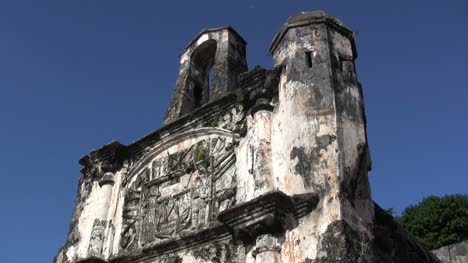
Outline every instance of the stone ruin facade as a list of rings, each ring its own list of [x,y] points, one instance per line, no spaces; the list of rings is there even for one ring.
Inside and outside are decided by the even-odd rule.
[[[366,121],[361,86],[356,77],[354,62],[357,56],[352,31],[335,18],[319,11],[301,13],[290,17],[274,38],[270,48],[275,67],[269,70],[257,66],[249,71],[246,62],[246,41],[230,27],[204,30],[189,44],[180,57],[180,73],[162,128],[128,145],[113,142],[81,158],[80,163],[83,167],[68,239],[55,258],[56,263],[84,262],[299,262],[303,263],[336,262],[438,262],[437,258],[407,235],[387,214],[372,201],[368,178],[371,162],[366,134]]]

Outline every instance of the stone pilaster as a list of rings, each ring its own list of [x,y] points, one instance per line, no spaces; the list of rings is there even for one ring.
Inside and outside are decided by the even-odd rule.
[[[255,105],[250,112],[253,118],[251,129],[253,135],[250,141],[249,149],[252,160],[251,161],[251,173],[254,178],[254,196],[256,197],[271,191],[275,190],[275,184],[272,171],[271,156],[271,123],[273,107],[267,99],[261,98],[256,101]]]

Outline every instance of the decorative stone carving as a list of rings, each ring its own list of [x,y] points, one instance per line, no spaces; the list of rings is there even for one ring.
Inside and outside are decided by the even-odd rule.
[[[128,151],[127,147],[123,145],[116,141],[115,141],[97,150],[92,152],[88,155],[82,157],[79,162],[83,167],[80,172],[86,177],[96,178],[100,179],[108,172],[114,173],[123,166],[124,161],[128,156]]]
[[[176,239],[210,227],[217,224],[216,215],[235,204],[235,172],[233,168],[235,162],[234,145],[238,142],[233,138],[218,136],[198,141],[182,150],[169,154],[160,154],[141,170],[131,184],[131,190],[127,192],[124,210],[124,230],[121,242],[121,247],[128,250],[136,248],[132,244],[136,245],[138,240],[141,245],[145,246],[171,239]]]
[[[99,257],[102,256],[102,251],[104,242],[105,234],[105,230],[107,226],[107,221],[103,220],[95,219],[93,227],[91,234],[88,252],[89,250],[89,255],[95,256]]]
[[[193,256],[200,262],[235,262],[232,260],[237,258],[237,252],[233,245],[229,243],[225,242],[215,242],[206,247],[201,247],[193,251]]]
[[[121,235],[120,246],[124,249],[131,250],[137,246],[138,233],[137,232],[137,224],[139,213],[140,205],[141,191],[133,188],[129,188],[125,195],[125,206],[123,212],[123,222]]]
[[[225,110],[221,113],[211,117],[207,119],[203,125],[210,127],[217,127],[241,134],[243,129],[245,128],[244,118],[245,116],[244,108],[242,104],[237,104],[235,106]]]

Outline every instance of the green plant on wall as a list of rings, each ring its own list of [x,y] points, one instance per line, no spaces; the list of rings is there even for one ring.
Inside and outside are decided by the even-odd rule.
[[[207,157],[208,153],[206,146],[205,146],[201,144],[197,144],[197,145],[194,150],[194,155],[193,153],[195,163],[196,163],[203,160]]]

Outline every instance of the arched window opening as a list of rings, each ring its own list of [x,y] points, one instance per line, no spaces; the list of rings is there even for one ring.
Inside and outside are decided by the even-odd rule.
[[[196,108],[200,106],[201,106],[203,98],[203,90],[200,86],[196,85],[195,86],[193,90],[194,103],[194,107]]]
[[[193,84],[191,85],[193,88],[192,92],[193,96],[192,100],[193,102],[193,108],[196,108],[209,101],[208,100],[212,84],[213,70],[215,61],[217,46],[217,42],[214,40],[207,40],[198,47],[193,53],[191,58],[190,73],[190,79]]]

